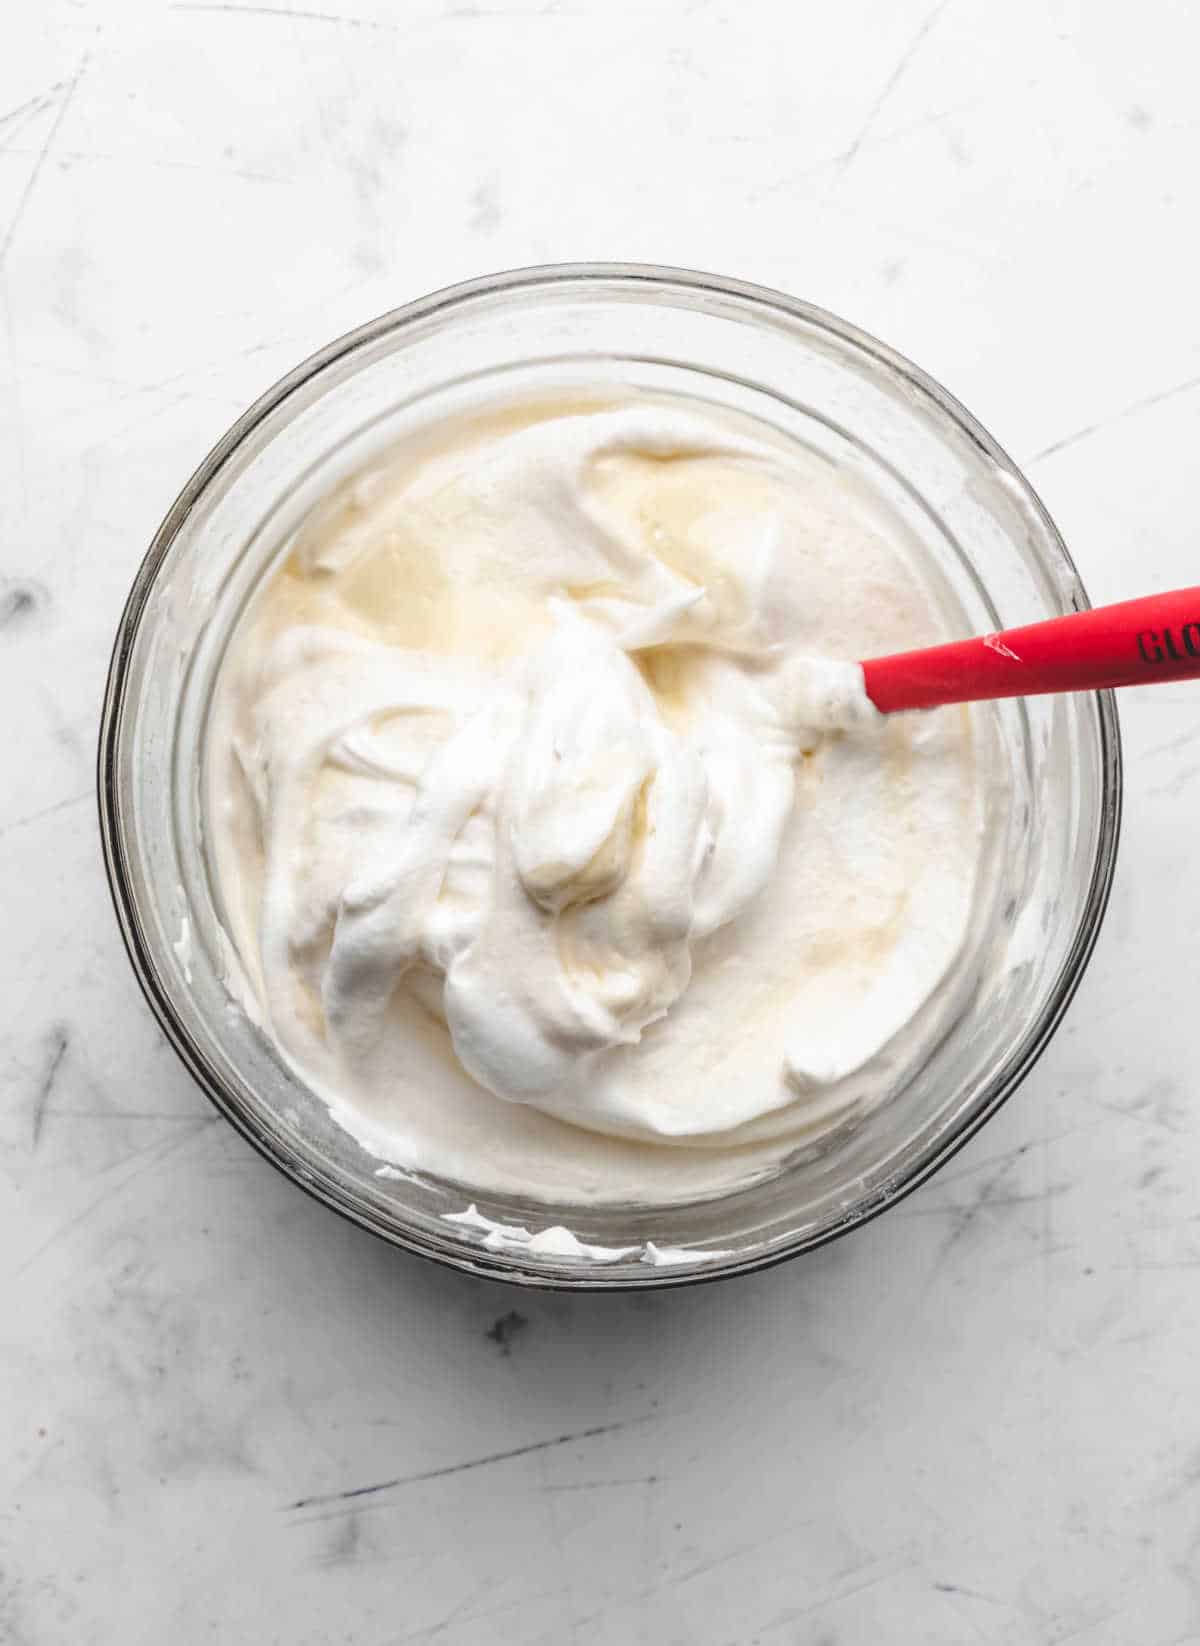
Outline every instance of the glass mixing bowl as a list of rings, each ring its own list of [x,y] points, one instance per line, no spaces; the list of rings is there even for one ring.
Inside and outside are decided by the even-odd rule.
[[[205,723],[215,673],[232,626],[263,571],[316,500],[412,427],[496,393],[534,395],[579,382],[697,395],[757,416],[855,473],[896,514],[941,572],[974,632],[1022,624],[1087,606],[1084,590],[1058,533],[1026,479],[966,410],[914,365],[841,319],[771,290],[700,273],[622,264],[520,270],[463,284],[400,308],[326,347],[265,394],[216,445],[170,509],[137,574],[117,635],[103,712],[99,757],[100,814],[106,865],[125,942],[145,995],[183,1061],[222,1112],[271,1162],[328,1205],[394,1243],[462,1269],[534,1285],[597,1289],[663,1286],[745,1272],[820,1245],[882,1211],[929,1176],[995,1111],[1028,1071],[1058,1024],[1094,946],[1109,891],[1119,828],[1121,773],[1117,715],[1111,694],[1016,700],[997,706],[997,727],[1014,775],[1018,814],[1003,863],[1003,912],[967,1006],[930,1057],[895,1097],[769,1178],[714,1199],[667,1206],[549,1207],[428,1179],[388,1178],[276,1055],[269,1039],[234,1002],[225,984],[228,954],[206,862],[200,802]],[[538,1229],[563,1222],[583,1241],[612,1248],[652,1242],[691,1254],[668,1267],[568,1258],[485,1244],[485,1230],[444,1220],[472,1198],[486,1219]]]

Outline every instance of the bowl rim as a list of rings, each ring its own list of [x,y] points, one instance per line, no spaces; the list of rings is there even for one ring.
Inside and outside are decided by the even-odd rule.
[[[1017,464],[959,400],[913,361],[861,328],[817,305],[764,285],[683,267],[626,262],[569,262],[513,268],[451,284],[376,316],[310,354],[258,397],[206,454],[170,506],[139,565],[117,627],[104,692],[97,747],[97,800],[104,867],[121,936],[142,993],[177,1055],[214,1106],[267,1161],[318,1202],[386,1242],[459,1271],[535,1289],[604,1292],[662,1289],[712,1282],[762,1270],[811,1252],[863,1225],[909,1195],[953,1158],[1019,1087],[1049,1044],[1087,969],[1108,906],[1121,828],[1124,765],[1116,701],[1111,690],[1093,694],[1099,734],[1101,777],[1099,828],[1092,869],[1075,935],[1051,994],[1020,1048],[976,1111],[930,1143],[914,1163],[831,1224],[770,1251],[706,1262],[703,1269],[648,1268],[645,1275],[606,1275],[601,1267],[573,1272],[529,1267],[524,1255],[435,1241],[418,1230],[384,1226],[257,1128],[229,1095],[219,1076],[176,1015],[156,969],[134,896],[116,775],[129,669],[139,627],[157,578],[192,508],[235,453],[288,398],[332,365],[368,345],[484,296],[604,284],[731,297],[819,329],[863,352],[928,397],[1018,486],[1073,580],[1080,610],[1090,605],[1073,558],[1037,491]]]

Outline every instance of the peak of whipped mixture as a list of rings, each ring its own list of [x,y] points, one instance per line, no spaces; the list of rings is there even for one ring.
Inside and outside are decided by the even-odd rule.
[[[855,657],[945,639],[949,620],[901,538],[838,472],[766,428],[699,403],[630,399],[499,408],[431,431],[347,482],[309,517],[237,626],[219,680],[208,747],[208,811],[226,923],[279,1050],[376,1154],[472,1184],[596,1199],[704,1192],[887,1093],[952,1007],[951,974],[973,919],[984,814],[969,710],[884,721],[867,701]]]

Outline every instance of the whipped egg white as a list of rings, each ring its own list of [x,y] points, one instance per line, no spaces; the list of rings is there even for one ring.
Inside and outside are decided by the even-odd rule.
[[[882,718],[868,702],[855,658],[948,639],[959,615],[897,523],[836,468],[754,421],[695,401],[633,396],[496,406],[416,436],[346,482],[309,516],[238,622],[219,675],[207,741],[207,821],[224,919],[256,1008],[284,1058],[366,1147],[385,1161],[475,1188],[563,1201],[667,1201],[743,1182],[896,1090],[952,1021],[970,981],[969,953],[989,896],[981,865],[999,801],[988,774],[986,710]]]

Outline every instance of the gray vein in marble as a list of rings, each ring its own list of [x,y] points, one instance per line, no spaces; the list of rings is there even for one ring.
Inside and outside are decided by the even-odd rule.
[[[513,1341],[526,1331],[529,1325],[528,1318],[515,1310],[510,1310],[497,1318],[484,1334],[487,1339],[495,1344],[503,1357],[511,1357]]]
[[[1016,1208],[1040,1206],[1044,1208],[1070,1191],[1070,1184],[1063,1182],[1050,1183],[1025,1191],[1005,1189],[1004,1185],[1021,1161],[1035,1146],[1034,1141],[1018,1146],[948,1180],[947,1186],[952,1190],[961,1182],[969,1182],[970,1190],[965,1200],[934,1201],[914,1207],[907,1215],[918,1218],[941,1217],[948,1219],[949,1229],[935,1259],[935,1271],[975,1227],[984,1213],[995,1213]],[[1065,1248],[1050,1245],[1047,1230],[1026,1231],[1039,1240],[1044,1256]],[[982,1175],[983,1181],[977,1185],[973,1180]],[[1046,1141],[1038,1140],[1043,1148]]]
[[[44,585],[34,580],[6,579],[0,597],[0,631],[19,629],[42,610],[49,601],[49,592]]]
[[[85,750],[79,733],[64,714],[55,693],[44,686],[39,694],[52,729],[52,734],[56,743],[79,761],[83,767],[90,770],[92,763],[92,750]]]
[[[70,1044],[70,1033],[66,1025],[60,1022],[53,1025],[47,1037],[46,1054],[35,1092],[31,1121],[31,1145],[35,1151],[40,1141],[47,1112],[58,1076]]]
[[[320,1564],[327,1569],[353,1564],[359,1557],[363,1541],[363,1516],[359,1514],[350,1514],[339,1520],[336,1524],[333,1536],[328,1547],[320,1558]]]

